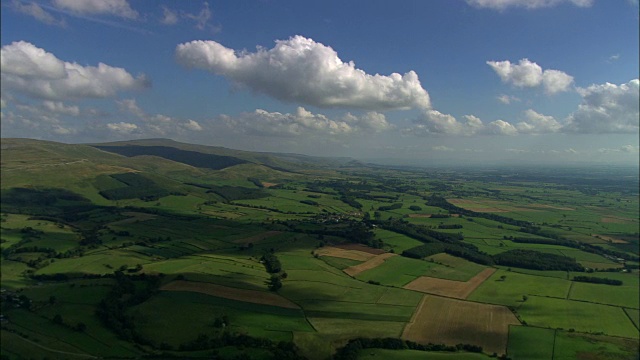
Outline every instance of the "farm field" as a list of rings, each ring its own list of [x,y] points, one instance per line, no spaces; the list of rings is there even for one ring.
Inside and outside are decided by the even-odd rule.
[[[556,334],[556,329],[550,329],[526,326],[509,326],[509,332],[507,354],[510,358],[528,360],[550,360],[554,359],[554,349]]]
[[[472,293],[468,298],[469,300],[517,307],[522,304],[522,295],[534,295],[565,299],[571,286],[571,282],[557,278],[523,274],[501,270],[497,270]]]
[[[460,299],[466,299],[472,292],[492,275],[495,271],[495,269],[486,269],[474,277],[465,282],[452,280],[441,279],[423,276],[418,278],[410,283],[406,284],[404,288],[421,292],[449,297]]]
[[[397,350],[375,349],[365,349],[359,354],[358,359],[390,359],[405,360],[415,359],[450,360],[483,360],[490,359],[490,357],[484,354],[464,353],[456,352],[452,353],[444,352],[423,352],[415,350]]]
[[[505,307],[468,302],[429,295],[425,295],[424,299],[409,323],[403,331],[403,338],[422,343],[428,342],[454,345],[459,343],[482,344],[484,350],[489,353],[505,354],[509,329],[509,325],[520,324],[515,316]]]
[[[454,170],[380,167],[340,161],[302,158],[289,163],[292,155],[250,153],[155,140],[124,143],[115,146],[161,146],[212,155],[206,168],[155,156],[123,156],[89,146],[3,138],[12,156],[3,155],[0,206],[2,359],[131,358],[210,358],[215,354],[222,358],[338,360],[350,342],[366,337],[379,346],[357,350],[356,358],[488,359],[494,353],[516,359],[625,359],[637,357],[639,303],[638,194],[632,175],[605,172],[588,175],[601,180],[588,182],[582,169],[559,179],[551,173],[496,168],[493,173],[470,169]],[[71,163],[66,177],[52,171],[52,164]],[[430,351],[409,350],[429,345]]]
[[[534,326],[567,329],[574,329],[579,332],[592,333],[602,333],[606,335],[633,338],[638,337],[638,330],[627,316],[623,309],[618,307],[581,302],[563,299],[549,298],[537,296],[530,296],[518,309],[518,313],[526,323]]]

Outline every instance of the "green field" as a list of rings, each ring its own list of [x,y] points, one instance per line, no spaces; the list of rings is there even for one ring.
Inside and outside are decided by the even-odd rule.
[[[507,355],[512,359],[533,360],[550,360],[554,359],[554,344],[557,330],[525,326],[509,326],[509,338],[507,351]]]
[[[518,307],[523,304],[522,299],[523,295],[531,295],[546,296],[565,299],[571,285],[570,281],[560,279],[551,277],[545,277],[518,273],[502,270],[498,270],[488,279],[477,288],[469,297],[470,300],[489,303]],[[504,281],[500,278],[505,275]]]
[[[602,333],[606,335],[633,338],[638,338],[638,330],[626,315],[622,308],[562,299],[550,298],[538,296],[530,296],[518,309],[518,313],[527,324],[540,327],[549,327],[555,329],[574,329],[579,332],[596,333]]]

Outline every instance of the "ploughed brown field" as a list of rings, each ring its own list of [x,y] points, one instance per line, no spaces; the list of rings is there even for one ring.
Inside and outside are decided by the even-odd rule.
[[[455,345],[461,343],[472,344],[482,346],[485,353],[493,353],[502,354],[506,353],[509,325],[521,325],[516,317],[508,308],[501,306],[484,304],[429,295],[425,295],[414,315],[403,331],[402,338],[421,343],[443,343],[449,345]]]
[[[372,248],[362,244],[356,244],[350,243],[352,244],[347,244],[335,245],[336,248],[338,248],[346,250],[353,250],[360,251],[376,255],[383,254],[386,252],[382,249],[378,249]]]
[[[218,297],[234,300],[259,304],[270,305],[279,307],[299,309],[299,306],[287,299],[274,293],[235,288],[209,283],[178,280],[169,283],[161,287],[160,290],[169,291],[180,291],[197,292]]]
[[[383,253],[372,258],[363,263],[349,267],[343,270],[347,274],[351,276],[355,276],[363,272],[374,268],[380,265],[388,258],[393,256],[397,256],[397,254],[391,253]]]
[[[493,268],[487,268],[472,278],[465,282],[422,276],[404,286],[403,288],[426,293],[461,299],[466,299],[474,290],[494,273],[497,270]]]
[[[377,255],[357,250],[349,250],[341,248],[330,246],[326,246],[315,250],[315,253],[321,256],[329,256],[333,257],[349,259],[359,261],[366,261],[375,257]]]

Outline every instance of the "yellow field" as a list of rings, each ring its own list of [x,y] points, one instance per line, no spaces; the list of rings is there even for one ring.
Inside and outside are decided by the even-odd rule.
[[[487,268],[466,282],[457,281],[423,276],[418,278],[403,287],[403,288],[421,292],[445,296],[460,299],[466,299],[473,291],[497,270],[493,268]]]
[[[402,338],[421,343],[443,343],[449,345],[454,345],[461,343],[478,345],[483,347],[484,352],[502,354],[506,353],[509,325],[521,325],[514,314],[504,306],[489,305],[429,295],[425,295],[416,312],[403,331]]]

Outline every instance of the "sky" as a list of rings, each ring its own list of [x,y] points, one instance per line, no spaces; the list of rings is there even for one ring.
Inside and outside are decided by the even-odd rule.
[[[159,138],[245,150],[295,153],[320,156],[339,156],[390,164],[562,164],[585,163],[639,165],[639,9],[637,0],[456,0],[250,1],[36,0],[1,0],[1,136],[32,138],[70,143],[89,143],[150,138]]]

